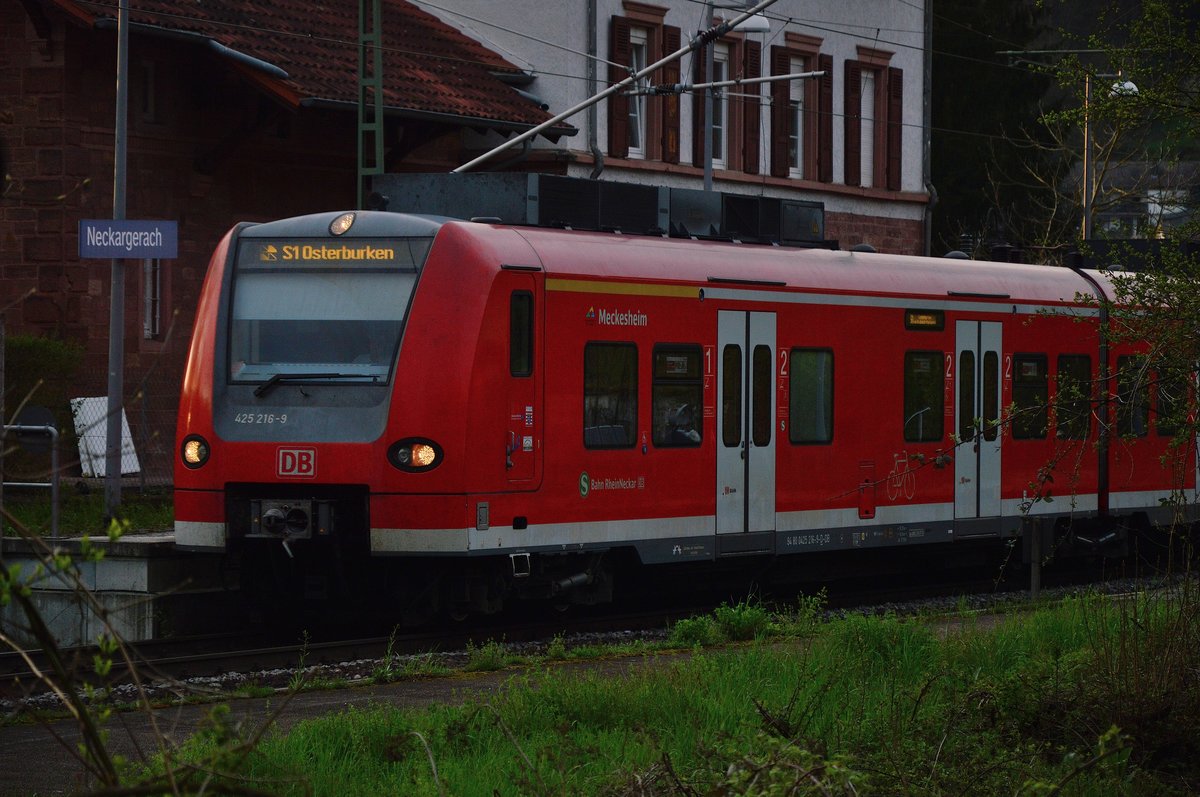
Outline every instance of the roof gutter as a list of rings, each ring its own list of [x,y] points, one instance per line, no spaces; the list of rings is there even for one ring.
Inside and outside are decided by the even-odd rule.
[[[130,23],[131,31],[163,38],[182,40],[201,44],[220,56],[262,72],[274,78],[285,80],[289,78],[289,74],[281,68],[271,63],[231,48],[204,34],[178,30],[142,23]],[[114,19],[105,17],[94,20],[94,28],[102,30],[115,30],[118,22]]]
[[[394,106],[385,106],[383,110],[385,114],[406,118],[443,123],[479,127],[506,132],[526,132],[538,126],[533,124],[526,124],[447,113],[419,110]],[[355,102],[312,97],[300,100],[300,106],[307,108],[322,108],[343,111],[355,111],[358,106]],[[559,125],[540,132],[548,136],[573,136],[578,132],[575,127],[568,125]]]

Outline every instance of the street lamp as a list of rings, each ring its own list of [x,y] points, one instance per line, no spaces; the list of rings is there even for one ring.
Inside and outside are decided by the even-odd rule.
[[[1092,151],[1092,134],[1090,117],[1092,93],[1092,73],[1085,73],[1085,87],[1083,111],[1083,128],[1084,140],[1081,189],[1082,197],[1082,237],[1085,242],[1092,238],[1093,232],[1094,175],[1095,167]],[[1138,88],[1133,82],[1122,78],[1119,73],[1094,76],[1103,79],[1116,79],[1109,91],[1109,97],[1133,96],[1138,94]]]

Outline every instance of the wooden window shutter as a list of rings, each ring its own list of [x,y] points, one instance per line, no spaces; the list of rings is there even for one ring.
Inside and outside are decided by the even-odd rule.
[[[818,156],[817,177],[820,182],[833,182],[833,59],[832,55],[823,54],[818,57],[818,69],[825,73],[819,78],[817,110],[817,150]]]
[[[705,93],[701,91],[691,91],[693,112],[693,155],[692,162],[696,167],[704,168]],[[706,81],[706,53],[704,48],[700,48],[694,51],[693,61],[694,65],[694,83],[701,83]]]
[[[608,151],[611,156],[623,158],[628,156],[629,126],[629,100],[627,96],[618,92],[610,96],[608,103]],[[628,18],[613,15],[610,30],[610,49],[609,84],[614,84],[628,77],[629,72],[617,65],[629,65],[631,57],[630,32],[632,27]]]
[[[897,68],[888,68],[887,73],[888,104],[887,109],[887,144],[886,167],[887,189],[901,190],[901,179],[903,116],[903,81],[902,70]]]
[[[761,116],[761,84],[751,84],[735,89],[750,96],[742,98],[743,110],[742,118],[743,122],[743,171],[749,174],[758,174],[760,170],[760,135],[759,131]],[[748,41],[744,43],[743,58],[743,79],[762,77],[761,43],[754,41]]]
[[[661,142],[662,160],[667,163],[678,164],[680,160],[680,94],[670,94],[661,97],[662,119],[662,131]],[[663,54],[671,54],[681,49],[681,29],[673,26],[664,26],[662,30],[663,40]],[[681,83],[680,59],[676,59],[662,68],[662,82],[669,85]]]
[[[787,177],[789,173],[789,115],[788,108],[790,92],[788,81],[776,81],[771,84],[770,175],[777,177]],[[786,47],[775,46],[771,47],[771,75],[781,75],[790,73],[790,54]]]
[[[845,65],[844,114],[844,181],[846,185],[856,186],[861,184],[861,65],[858,61],[846,60]]]

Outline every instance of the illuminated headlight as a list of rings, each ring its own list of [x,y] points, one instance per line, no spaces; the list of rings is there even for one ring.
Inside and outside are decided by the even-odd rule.
[[[207,462],[211,450],[206,440],[198,435],[190,435],[184,439],[181,450],[182,459],[185,466],[192,469],[199,468]]]
[[[429,440],[417,439],[406,439],[392,444],[388,451],[388,459],[393,466],[404,471],[424,471],[436,467],[442,461],[442,450],[437,444]]]
[[[336,236],[341,235],[348,231],[354,223],[357,215],[351,211],[340,215],[334,219],[329,228],[330,233]]]

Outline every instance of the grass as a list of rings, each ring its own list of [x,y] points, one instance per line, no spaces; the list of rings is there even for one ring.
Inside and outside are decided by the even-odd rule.
[[[105,499],[102,488],[81,493],[68,483],[60,487],[59,526],[60,534],[74,536],[86,533],[95,536],[102,536],[107,530]],[[164,488],[156,488],[140,492],[124,490],[120,511],[122,518],[129,521],[129,528],[134,531],[170,530],[173,526],[174,512],[171,490]],[[5,510],[35,535],[48,536],[51,532],[51,511],[49,489],[7,488],[4,495]],[[6,516],[3,520],[4,536],[13,536],[17,532]]]
[[[1091,596],[1010,616],[995,628],[982,628],[969,616],[948,636],[927,623],[886,616],[816,620],[809,604],[787,615],[745,605],[726,607],[706,619],[718,630],[761,641],[636,667],[620,678],[558,666],[529,669],[511,678],[507,689],[490,697],[414,711],[381,706],[301,722],[288,732],[271,734],[231,767],[249,785],[280,794],[548,795],[993,794],[1037,795],[1190,794],[1200,787],[1200,618],[1194,588],[1182,597],[1140,599],[1119,603]],[[185,747],[183,757],[196,762],[221,755],[222,739],[202,734]],[[475,659],[497,664],[508,659],[501,642],[476,647]],[[554,661],[571,655],[564,645],[551,645]]]

